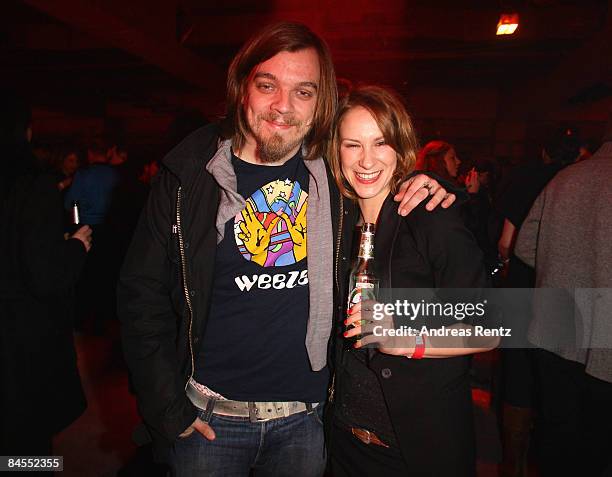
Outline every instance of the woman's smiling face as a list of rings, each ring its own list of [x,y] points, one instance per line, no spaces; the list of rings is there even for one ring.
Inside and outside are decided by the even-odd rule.
[[[339,125],[340,159],[342,174],[360,199],[385,198],[391,190],[393,176],[397,163],[397,154],[387,143],[375,119],[369,111],[362,107],[358,106],[346,112]]]

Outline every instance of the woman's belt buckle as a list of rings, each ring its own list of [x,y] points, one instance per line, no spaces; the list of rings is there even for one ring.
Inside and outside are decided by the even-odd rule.
[[[371,442],[371,433],[370,431],[365,429],[351,428],[352,434],[364,443],[369,445]]]
[[[371,444],[388,448],[390,446],[383,441],[374,433],[366,429],[357,428],[351,427],[351,431],[354,436],[362,442],[367,445]]]

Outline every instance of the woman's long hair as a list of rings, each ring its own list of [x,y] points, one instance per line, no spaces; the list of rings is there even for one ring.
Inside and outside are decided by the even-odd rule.
[[[449,150],[453,149],[452,145],[444,141],[439,140],[435,140],[427,143],[421,150],[418,155],[417,164],[416,168],[419,170],[432,172],[445,179],[451,182],[455,182],[456,179],[450,175],[444,158]]]

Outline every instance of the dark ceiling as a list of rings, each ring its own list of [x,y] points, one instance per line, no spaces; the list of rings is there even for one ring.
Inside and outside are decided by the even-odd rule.
[[[225,71],[231,58],[245,39],[264,24],[282,19],[305,22],[329,42],[339,76],[354,81],[383,82],[406,94],[411,88],[422,86],[447,87],[508,87],[548,77],[552,73],[575,71],[572,86],[561,92],[564,100],[588,100],[590,89],[606,95],[612,78],[612,55],[592,49],[610,38],[609,2],[602,0],[530,0],[518,1],[462,0],[312,1],[181,0],[160,2],[105,0],[5,0],[2,7],[4,19],[0,38],[3,48],[3,81],[27,93],[39,106],[79,115],[103,114],[113,104],[169,113],[195,101],[209,115],[222,110]],[[517,34],[500,39],[493,34],[501,11],[518,11],[521,20]],[[592,52],[604,59],[598,66],[580,74],[582,57]]]

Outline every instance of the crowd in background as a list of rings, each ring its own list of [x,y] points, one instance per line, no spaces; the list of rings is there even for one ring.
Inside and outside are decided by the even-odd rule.
[[[69,141],[62,145],[49,147],[40,144],[32,127],[32,114],[28,102],[10,93],[2,96],[0,143],[2,148],[3,170],[0,183],[2,232],[0,236],[0,301],[2,321],[0,337],[0,374],[4,384],[0,399],[0,447],[5,455],[52,455],[51,439],[81,415],[87,406],[79,374],[73,336],[74,331],[103,335],[110,320],[115,319],[115,289],[118,273],[152,180],[159,168],[157,156],[138,162],[130,153],[129,140],[125,143],[105,132],[78,143]],[[172,122],[167,137],[167,151],[191,132],[207,122],[200,113],[185,113]],[[73,223],[73,205],[78,203],[79,223]],[[44,391],[44,407],[39,401]]]
[[[196,111],[187,111],[177,115],[166,132],[165,143],[153,157],[135,153],[124,133],[114,124],[101,133],[75,141],[67,140],[65,144],[46,146],[34,139],[32,148],[42,170],[52,175],[55,179],[57,188],[62,197],[65,221],[65,231],[69,232],[72,227],[74,204],[78,207],[80,223],[89,225],[92,229],[95,245],[87,260],[77,286],[77,298],[74,317],[75,329],[102,336],[109,321],[116,318],[115,305],[115,289],[119,270],[153,178],[158,172],[163,155],[190,133],[207,123],[203,115]]]

